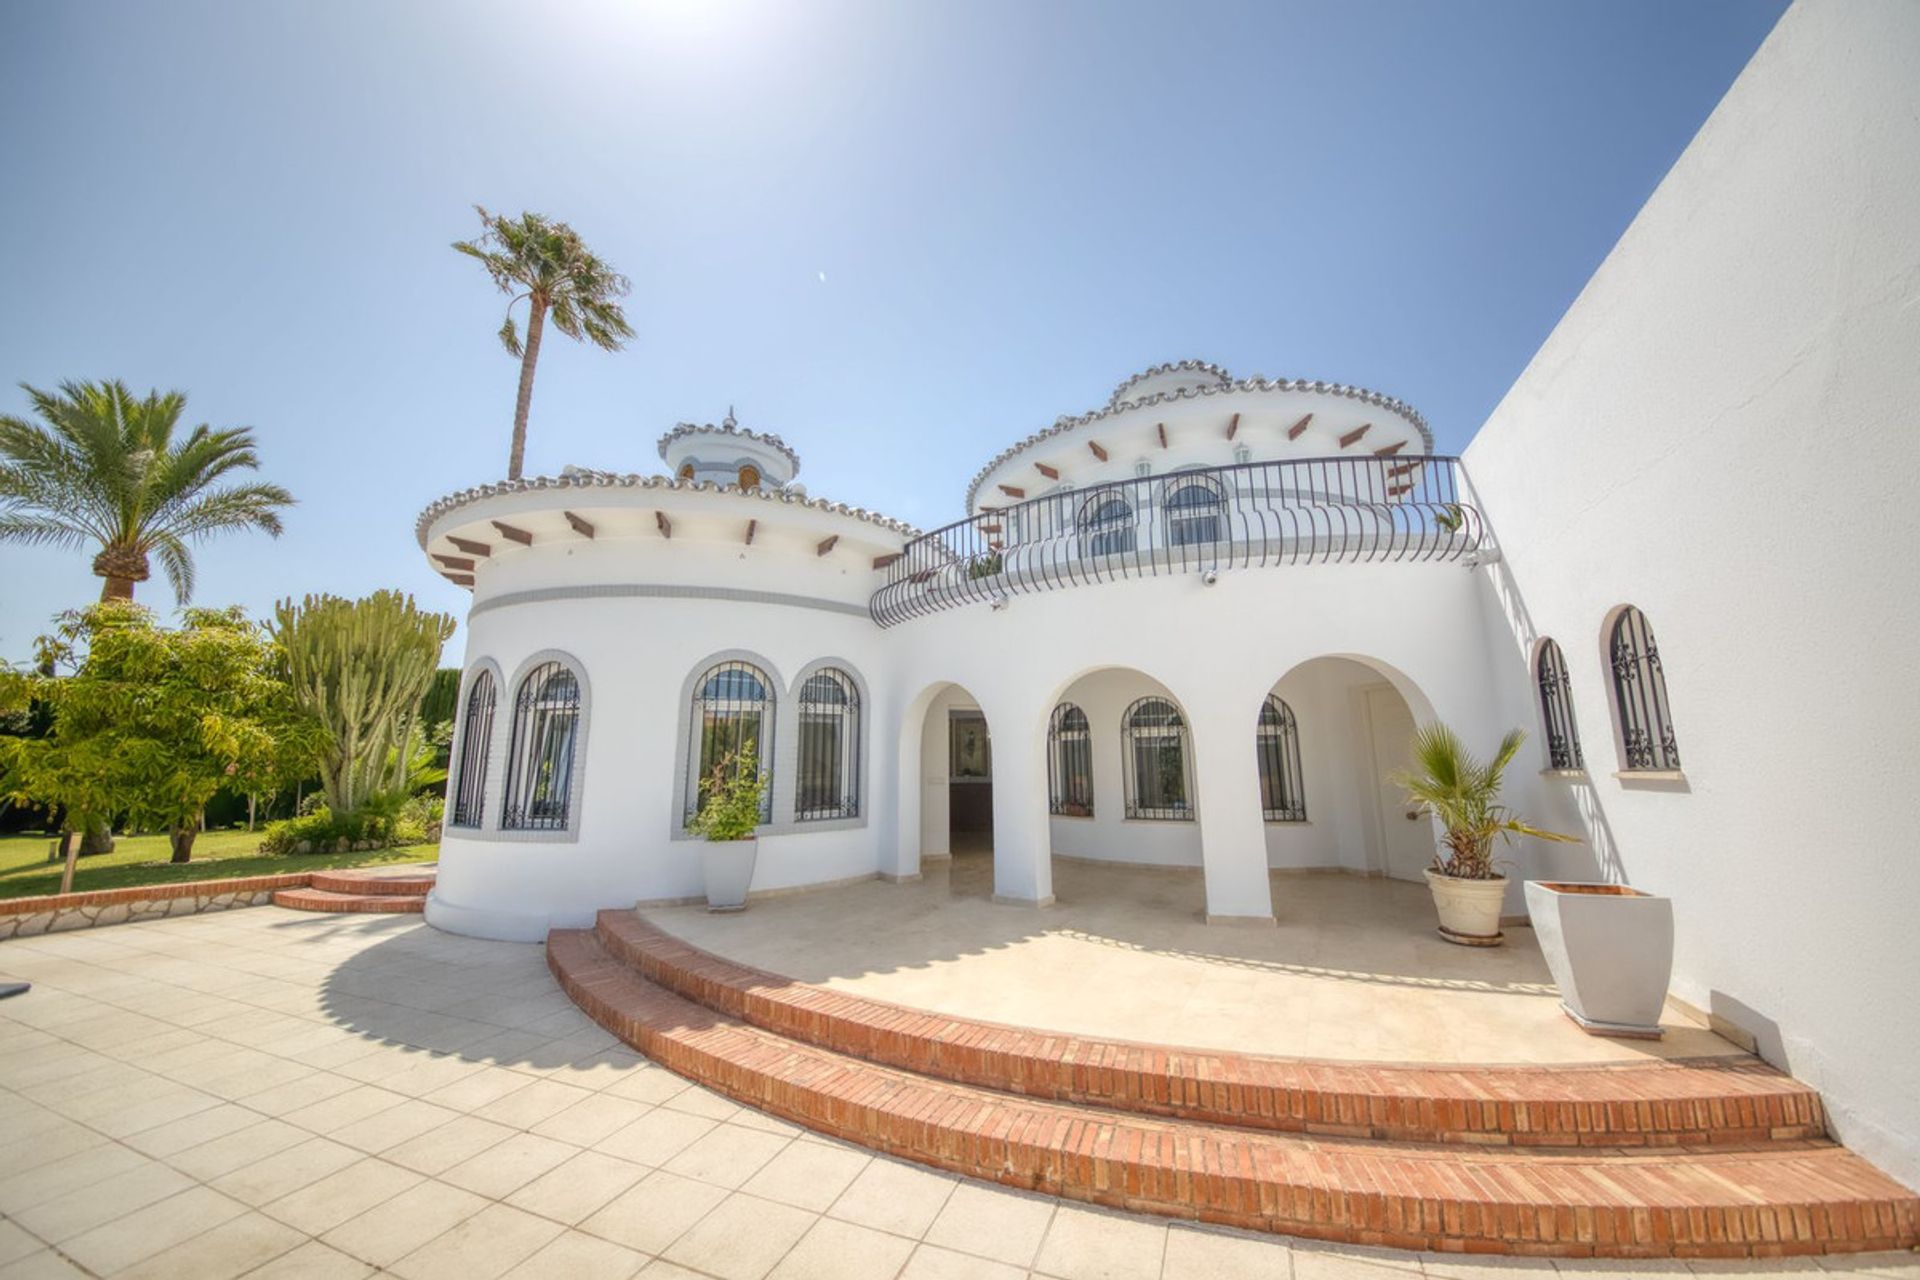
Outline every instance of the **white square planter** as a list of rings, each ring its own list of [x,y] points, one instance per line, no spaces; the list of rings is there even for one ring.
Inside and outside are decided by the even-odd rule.
[[[1670,900],[1617,884],[1577,882],[1527,881],[1525,891],[1531,921],[1545,959],[1562,995],[1563,1007],[1578,1025],[1592,1034],[1658,1039],[1663,1033],[1659,1023],[1671,975],[1673,948],[1673,918]]]
[[[703,874],[709,910],[718,912],[744,910],[757,860],[757,838],[750,837],[731,841],[705,841],[702,845]]]

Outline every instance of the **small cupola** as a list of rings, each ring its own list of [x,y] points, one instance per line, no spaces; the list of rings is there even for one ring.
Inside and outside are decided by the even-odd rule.
[[[660,438],[658,451],[670,474],[678,480],[711,483],[748,489],[784,489],[792,484],[801,466],[797,453],[777,436],[740,427],[731,407],[720,424],[681,423]]]

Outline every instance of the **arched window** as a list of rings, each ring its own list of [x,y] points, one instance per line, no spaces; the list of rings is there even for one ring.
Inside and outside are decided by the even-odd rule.
[[[521,682],[516,698],[508,758],[507,788],[501,824],[504,829],[563,830],[567,828],[581,698],[579,683],[571,669],[556,660],[535,667]]]
[[[1095,494],[1082,506],[1079,518],[1079,527],[1082,557],[1091,557],[1130,553],[1135,550],[1136,517],[1132,506],[1118,493]]]
[[[761,474],[758,468],[752,464],[741,464],[738,470],[738,486],[743,489],[755,489],[761,485]]]
[[[801,821],[859,817],[860,766],[859,703],[857,688],[850,676],[837,668],[825,668],[810,676],[801,687],[798,703],[799,744],[796,782],[795,819]]]
[[[1089,817],[1093,815],[1093,795],[1090,729],[1085,713],[1075,705],[1064,702],[1054,709],[1049,722],[1049,789],[1050,811],[1057,815]]]
[[[769,778],[762,802],[761,821],[771,821],[772,753],[775,704],[772,681],[758,667],[743,661],[726,661],[707,670],[694,685],[684,811],[689,820],[700,811],[700,784],[722,760],[737,759],[743,748],[752,745],[759,770]]]
[[[1197,477],[1170,481],[1164,503],[1167,545],[1171,547],[1205,546],[1221,541],[1223,498],[1217,484]]]
[[[1149,696],[1132,703],[1122,720],[1126,818],[1133,819],[1193,820],[1188,760],[1187,730],[1181,712],[1169,699]]]
[[[1297,724],[1294,714],[1284,701],[1270,694],[1262,705],[1257,724],[1256,738],[1263,817],[1268,822],[1304,822],[1307,818]]]
[[[449,826],[478,829],[483,823],[487,766],[497,694],[496,684],[490,671],[482,669],[469,686],[462,723],[460,756],[455,773]]]
[[[1550,768],[1563,770],[1584,770],[1584,761],[1571,706],[1570,680],[1562,651],[1555,641],[1548,639],[1541,644],[1536,661],[1536,677],[1547,743]]]
[[[677,473],[679,479],[683,481],[692,481],[695,477],[695,466],[693,462],[687,461],[680,466]]]
[[[1662,664],[1648,620],[1639,609],[1629,606],[1621,611],[1612,629],[1609,646],[1617,716],[1626,771],[1678,770],[1681,766],[1674,729],[1671,720]]]

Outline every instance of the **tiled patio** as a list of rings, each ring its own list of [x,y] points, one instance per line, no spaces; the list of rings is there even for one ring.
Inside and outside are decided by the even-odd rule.
[[[440,935],[413,918],[318,916],[266,907],[9,942],[0,947],[0,976],[32,979],[31,994],[0,1002],[0,1280],[31,1276],[455,1277],[918,1277],[1352,1277],[1687,1273],[1681,1263],[1482,1262],[1309,1245],[1087,1209],[902,1165],[750,1112],[636,1058],[578,1012],[554,986],[540,949]],[[1691,1264],[1694,1271],[1920,1276],[1920,1259],[1882,1256],[1761,1264]]]
[[[1661,1042],[1595,1038],[1566,1019],[1532,930],[1513,927],[1501,949],[1462,948],[1437,938],[1430,894],[1424,885],[1335,874],[1275,874],[1271,881],[1277,928],[1204,924],[1204,888],[1198,872],[1054,859],[1055,906],[1040,910],[992,904],[990,854],[964,853],[928,863],[920,883],[867,882],[757,901],[744,915],[713,915],[698,907],[647,908],[643,914],[674,935],[731,959],[803,981],[917,1008],[1020,1026],[1142,1042],[1349,1061],[1493,1064],[1562,1064],[1733,1054],[1741,1051],[1669,1004]]]

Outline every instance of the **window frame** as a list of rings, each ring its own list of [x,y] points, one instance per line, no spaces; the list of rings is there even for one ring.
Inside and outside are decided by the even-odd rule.
[[[1075,703],[1063,701],[1049,715],[1048,737],[1049,813],[1054,816],[1092,818],[1096,813],[1091,726],[1084,710]]]
[[[460,707],[459,736],[451,758],[452,771],[448,781],[448,800],[445,810],[446,828],[463,831],[484,831],[488,814],[487,793],[501,682],[492,663],[483,661],[470,668]],[[475,700],[485,691],[485,705],[476,711]]]
[[[508,736],[499,825],[501,831],[538,837],[573,832],[577,825],[579,791],[583,778],[581,755],[586,719],[586,681],[578,663],[558,654],[542,654],[528,660],[514,686],[513,713]],[[561,757],[565,763],[562,786],[549,784],[544,794],[537,797],[533,771],[543,762],[554,764],[553,727],[563,716],[567,723]],[[537,700],[528,693],[537,678],[543,691],[562,674],[571,681],[571,695]],[[547,813],[534,814],[536,804],[547,806]],[[535,715],[544,715],[548,718],[535,722]]]
[[[721,676],[734,673],[749,673],[758,682],[762,695],[757,704],[760,720],[754,732],[756,761],[767,782],[761,805],[760,828],[772,823],[776,763],[779,687],[768,666],[749,656],[732,655],[713,658],[697,669],[690,686],[682,784],[682,826],[697,815],[700,803],[700,783],[710,766],[705,713],[708,687]],[[754,700],[731,697],[716,700],[731,704],[748,704]],[[729,718],[739,715],[740,707],[728,706]]]
[[[1191,730],[1178,703],[1168,695],[1150,694],[1135,700],[1121,717],[1122,763],[1125,821],[1194,821],[1197,817],[1194,795]],[[1162,752],[1169,738],[1179,753],[1178,780],[1181,794],[1170,803],[1149,803],[1143,795],[1142,750],[1153,750],[1149,743],[1160,740]],[[1163,724],[1144,724],[1141,719],[1149,712],[1167,717]],[[1163,761],[1161,787],[1167,782]],[[1169,799],[1165,794],[1155,794],[1154,800]]]
[[[793,819],[796,824],[852,820],[862,817],[862,730],[863,710],[859,684],[850,671],[836,664],[823,664],[802,674],[795,697],[796,745],[794,776]],[[808,805],[809,748],[821,749],[827,736],[809,729],[809,706],[825,706],[832,709],[816,713],[815,730],[831,720],[837,755],[832,789],[839,801],[832,805]],[[808,694],[821,681],[839,690],[842,696],[838,702],[812,702]]]
[[[1309,821],[1297,717],[1289,704],[1275,693],[1268,693],[1256,720],[1256,748],[1263,821],[1276,824],[1297,824]]]
[[[1682,766],[1664,673],[1664,664],[1648,616],[1636,606],[1625,605],[1614,611],[1602,636],[1603,651],[1610,671],[1615,735],[1623,775],[1654,775],[1681,772]]]
[[[1586,767],[1573,708],[1570,675],[1562,648],[1550,637],[1544,637],[1537,648],[1534,663],[1534,683],[1550,770],[1566,772],[1584,772]]]

